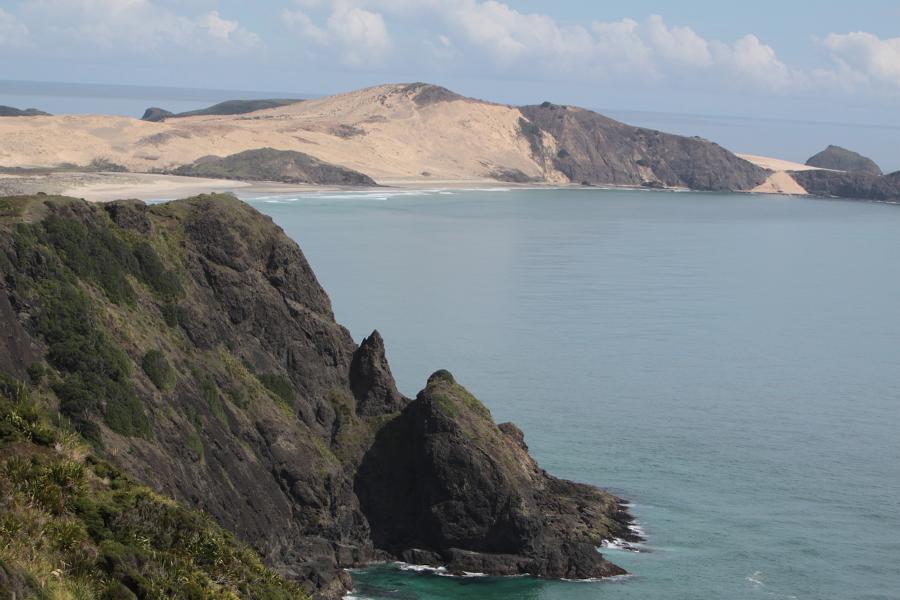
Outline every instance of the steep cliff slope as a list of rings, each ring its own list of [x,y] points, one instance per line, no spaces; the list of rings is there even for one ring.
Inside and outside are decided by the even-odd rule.
[[[128,600],[139,598],[251,598],[261,600],[302,600],[308,596],[297,586],[264,567],[257,556],[207,517],[151,492],[93,453],[78,437],[51,423],[49,416],[51,384],[41,368],[31,368],[27,384],[0,373],[0,598],[52,598],[61,600],[98,598]]]
[[[685,187],[700,190],[723,191],[750,190],[764,182],[768,175],[767,171],[706,140],[680,136],[630,126],[584,109],[560,106],[545,102],[540,105],[521,108],[529,123],[523,123],[523,130],[534,135],[532,148],[542,159],[576,183],[642,185],[656,187]],[[543,149],[537,130],[550,135],[556,142],[553,148]]]
[[[70,198],[38,196],[0,199],[0,326],[0,371],[22,381],[35,369],[45,373],[46,409],[61,427],[74,429],[104,457],[157,492],[204,511],[259,552],[265,563],[323,597],[337,597],[351,583],[343,568],[422,550],[422,560],[468,566],[477,563],[486,572],[583,577],[619,573],[593,550],[603,538],[623,535],[629,520],[619,500],[602,491],[548,477],[528,458],[520,434],[511,426],[496,426],[481,405],[460,387],[437,378],[412,402],[397,392],[377,331],[357,346],[333,316],[330,303],[298,247],[267,218],[230,196],[206,196],[154,206],[128,200],[97,207]],[[397,443],[428,451],[416,465],[391,460]],[[391,534],[391,522],[427,523],[420,537]],[[392,506],[389,500],[409,487],[428,489]],[[477,500],[459,493],[469,482],[480,487]],[[476,470],[495,473],[490,486]],[[482,514],[480,501],[496,508]]]

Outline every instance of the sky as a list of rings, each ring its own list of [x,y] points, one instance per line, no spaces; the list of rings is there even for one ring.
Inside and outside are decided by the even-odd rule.
[[[815,120],[833,123],[882,123],[900,126],[900,4],[895,0],[816,1],[756,0],[751,2],[631,0],[626,2],[555,0],[232,0],[0,0],[0,79],[272,91],[301,95],[334,93],[387,82],[423,81],[440,84],[466,95],[517,105],[549,100],[593,108]]]

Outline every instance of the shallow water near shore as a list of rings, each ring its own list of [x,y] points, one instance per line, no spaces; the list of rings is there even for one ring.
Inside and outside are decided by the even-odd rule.
[[[585,599],[897,599],[900,577],[900,206],[783,197],[579,189],[317,195],[251,200],[299,242],[333,303],[337,319],[359,340],[377,327],[386,340],[389,360],[402,392],[412,397],[434,370],[446,367],[490,408],[497,422],[512,420],[522,427],[533,455],[551,473],[605,487],[630,500],[647,537],[646,552],[603,551],[633,575],[604,582],[549,582],[526,578],[450,578],[384,565],[353,573],[356,598],[425,600],[458,598]]]

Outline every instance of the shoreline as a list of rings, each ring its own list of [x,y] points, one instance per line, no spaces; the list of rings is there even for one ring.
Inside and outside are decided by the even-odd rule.
[[[544,182],[517,183],[485,178],[459,179],[442,179],[423,177],[382,180],[378,186],[342,186],[205,178],[149,173],[67,171],[62,170],[20,174],[0,174],[0,196],[35,194],[41,192],[75,197],[100,203],[123,199],[138,199],[149,202],[163,202],[206,193],[233,193],[244,201],[270,196],[274,199],[294,195],[338,193],[359,194],[401,194],[405,192],[435,192],[543,189],[548,190],[582,190],[587,189],[711,193],[677,187],[665,188],[610,184],[586,186],[574,183]],[[805,190],[779,185],[762,185],[753,190],[728,192],[736,194],[771,195],[794,197],[808,196]],[[771,178],[787,174],[783,171],[776,171]],[[784,163],[775,159],[764,159]]]

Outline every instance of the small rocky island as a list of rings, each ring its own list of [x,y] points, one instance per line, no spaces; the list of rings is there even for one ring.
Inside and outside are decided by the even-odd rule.
[[[73,524],[65,545],[53,538],[34,547],[43,562],[0,561],[0,590],[25,596],[45,583],[87,586],[106,597],[130,598],[164,588],[169,597],[194,597],[225,592],[248,598],[297,598],[296,581],[317,598],[339,598],[352,584],[345,569],[393,559],[445,567],[450,571],[590,579],[624,573],[596,550],[605,539],[636,540],[624,501],[595,487],[555,478],[541,469],[529,455],[522,431],[510,423],[496,425],[489,410],[446,371],[435,372],[415,399],[405,398],[397,389],[377,331],[357,345],[333,315],[331,304],[298,246],[269,219],[231,196],[203,196],[152,206],[131,200],[95,206],[73,198],[40,196],[0,198],[0,404],[3,474],[0,478],[3,508],[15,525],[26,527],[38,509],[48,522]],[[55,496],[27,505],[27,489],[53,472]],[[175,589],[165,583],[175,576],[188,584]]]
[[[826,149],[809,158],[804,164],[818,168],[877,176],[882,175],[882,170],[873,160],[860,154],[835,145],[829,145]]]

